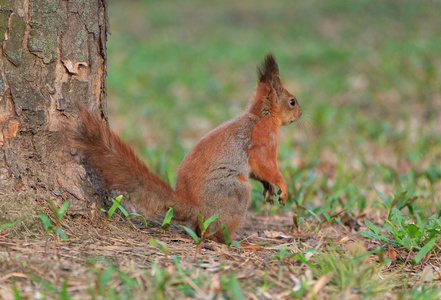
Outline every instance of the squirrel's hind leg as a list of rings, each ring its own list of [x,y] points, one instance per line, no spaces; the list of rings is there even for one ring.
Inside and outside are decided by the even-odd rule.
[[[215,232],[210,238],[221,243],[225,243],[225,239],[222,227],[222,223],[226,226],[230,240],[234,239],[234,234],[241,225],[246,213],[251,195],[251,187],[249,182],[243,176],[239,175],[237,179],[231,180],[228,184],[224,184],[215,186],[213,185],[211,190],[207,190],[207,200],[201,202],[205,204],[201,211],[204,219],[205,220],[214,215],[219,214],[218,218],[210,225],[206,233],[209,234]],[[214,197],[208,197],[208,195],[217,195]]]

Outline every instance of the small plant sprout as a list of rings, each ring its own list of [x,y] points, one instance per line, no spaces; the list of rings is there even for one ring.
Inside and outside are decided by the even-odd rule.
[[[211,223],[220,215],[218,214],[216,214],[204,221],[202,215],[200,214],[198,214],[198,222],[199,228],[201,232],[201,239],[203,240],[205,236],[206,231]],[[208,236],[212,235],[216,232],[213,232],[208,235]]]
[[[163,222],[160,229],[161,230],[159,238],[161,238],[162,234],[167,230],[168,230],[171,225],[171,220],[173,216],[173,208],[170,207],[164,218]]]
[[[230,251],[231,245],[234,245],[236,247],[241,247],[241,245],[236,241],[230,241],[229,235],[226,227],[223,223],[222,225],[222,229],[224,236],[226,245],[228,246],[228,250]]]
[[[408,207],[410,214],[413,215],[413,208],[411,204],[419,197],[414,196],[410,197],[406,197],[407,193],[407,191],[405,191],[393,197],[388,197],[375,188],[375,191],[379,197],[383,200],[383,203],[380,203],[383,207],[387,209],[387,219],[389,219],[392,211],[395,208],[399,210],[403,209],[404,207]]]
[[[127,226],[126,241],[127,243],[128,235],[131,223],[129,217],[133,215],[133,216],[137,216],[137,217],[141,218],[144,223],[147,229],[147,227],[148,227],[146,219],[141,215],[137,213],[128,213],[120,204],[118,207],[119,209],[123,214],[126,218],[127,222]]]
[[[53,213],[55,221],[55,227],[51,222],[47,216],[43,214],[38,215],[40,219],[41,219],[46,230],[45,253],[47,255],[47,244],[50,231],[54,231],[58,234],[54,235],[55,251],[56,256],[57,244],[57,235],[58,235],[64,240],[68,239],[66,235],[61,228],[61,221],[64,214],[69,205],[69,201],[65,201],[59,209],[56,206],[53,201],[50,200],[50,198],[47,198]]]
[[[199,248],[200,242],[201,244],[202,239],[200,239],[196,233],[191,229],[184,225],[180,225],[180,227],[181,227],[193,238],[195,243],[197,247],[196,248],[194,259],[196,260],[196,258]]]
[[[159,241],[154,240],[156,239],[150,238],[150,242],[152,246],[159,248],[165,256],[166,260],[168,257],[169,249],[166,243]]]
[[[334,221],[337,223],[341,226],[342,225],[341,221],[337,218],[340,214],[348,210],[346,210],[346,209],[332,215],[331,216],[323,210],[321,211],[324,217],[323,221],[322,219],[319,215],[314,212],[314,211],[307,209],[308,213],[309,213],[317,219],[318,223],[318,224],[315,228],[311,228],[307,221],[305,220],[305,224],[308,230],[315,233],[321,230],[322,226],[325,222],[327,222],[329,227]],[[305,219],[302,218],[297,218],[297,216],[293,217],[294,224],[296,228],[297,232],[301,221]],[[297,222],[298,224],[295,223]]]
[[[299,234],[300,225],[302,220],[304,220],[304,218],[302,217],[298,217],[298,212],[294,212],[293,217],[293,222],[294,226],[295,234]]]
[[[308,209],[307,211],[314,217],[317,219],[318,223],[318,224],[315,228],[311,228],[311,227],[307,221],[305,219],[305,224],[307,228],[310,232],[312,232],[316,233],[320,229],[321,223],[321,219],[316,213],[311,210]]]
[[[343,210],[330,216],[326,211],[322,210],[322,213],[325,218],[325,220],[322,220],[320,223],[320,228],[325,221],[328,223],[328,226],[332,226],[331,225],[333,221],[337,222],[341,227],[342,225],[341,221],[337,218],[338,216],[348,210],[346,209],[344,210]]]
[[[100,210],[108,214],[104,222],[101,235],[103,236],[105,228],[107,224],[107,221],[111,218],[113,214],[120,204],[120,203],[122,199],[122,195],[120,195],[115,199],[116,200],[112,199],[113,203],[111,207],[107,210],[106,210],[102,208]]]
[[[279,263],[282,262],[285,257],[286,257],[289,259],[294,256],[294,254],[287,250],[287,245],[283,245],[280,247],[274,247],[279,250],[278,254],[277,255],[273,255],[270,257],[277,259],[277,260]]]
[[[201,232],[201,237],[199,238],[197,234],[191,229],[183,225],[180,225],[194,240],[196,244],[197,248],[196,246],[195,257],[194,255],[195,261],[198,251],[200,254],[202,242],[204,238],[212,235],[216,232],[213,232],[208,235],[206,235],[206,232],[209,226],[209,225],[220,215],[216,214],[204,221],[202,215],[198,213],[198,219],[199,229]]]

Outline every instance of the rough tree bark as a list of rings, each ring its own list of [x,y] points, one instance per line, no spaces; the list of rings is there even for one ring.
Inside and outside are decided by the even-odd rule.
[[[70,151],[63,139],[63,132],[60,132],[62,122],[74,120],[74,112],[71,108],[71,100],[75,99],[83,103],[87,102],[102,112],[102,117],[107,119],[105,102],[106,50],[106,35],[109,29],[107,15],[107,0],[0,0],[0,222],[10,219],[10,214],[19,211],[32,211],[36,209],[35,202],[48,197],[62,201],[71,200],[70,212],[81,212],[87,207],[87,199],[93,198],[95,193],[83,168],[78,165],[75,153]]]

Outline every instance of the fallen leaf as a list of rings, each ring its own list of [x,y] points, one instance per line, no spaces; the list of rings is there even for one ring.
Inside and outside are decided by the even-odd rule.
[[[397,256],[397,253],[391,245],[388,245],[388,255],[389,259],[394,260],[396,260]]]

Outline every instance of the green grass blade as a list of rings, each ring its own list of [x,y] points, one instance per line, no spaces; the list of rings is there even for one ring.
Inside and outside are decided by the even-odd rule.
[[[198,215],[198,221],[199,229],[203,232],[207,231],[206,230],[206,227],[204,225],[204,221],[202,216],[199,212]]]
[[[390,205],[391,200],[386,196],[378,190],[375,188],[373,189],[376,191],[377,195],[381,196],[380,197],[383,201],[386,208],[388,208]]]
[[[55,219],[56,223],[57,224],[58,224],[60,220],[58,212],[58,209],[52,200],[48,197],[46,200],[49,202],[51,209],[56,220]]]
[[[43,214],[39,214],[38,216],[42,221],[47,231],[48,230],[53,227],[52,226],[52,225],[50,221],[47,216]]]
[[[326,219],[328,223],[331,223],[331,218],[330,218],[329,214],[326,213],[326,211],[322,210],[322,213]]]
[[[394,247],[399,247],[403,246],[402,244],[394,240],[391,240],[385,237],[378,234],[376,234],[370,231],[360,230],[358,233],[363,236],[371,239],[375,239],[388,244],[392,245]]]
[[[129,216],[129,215],[126,209],[121,205],[118,206],[118,207],[125,217],[128,218]]]
[[[166,214],[165,218],[164,219],[163,224],[166,223],[170,223],[173,216],[174,211],[173,208],[170,207]]]
[[[62,239],[65,240],[67,239],[67,237],[63,230],[59,227],[55,227],[57,232]]]
[[[232,295],[232,299],[239,300],[245,299],[244,298],[244,297],[238,280],[233,272],[232,273],[231,271],[230,276],[228,283],[228,290],[231,291]]]
[[[430,252],[434,245],[437,239],[437,237],[434,237],[423,247],[421,249],[412,261],[412,264],[416,265],[417,264]]]
[[[199,244],[199,238],[195,232],[191,229],[186,226],[182,225],[179,226],[182,227],[194,240],[196,244]]]
[[[214,215],[209,218],[203,223],[204,225],[205,231],[211,223],[220,215],[218,214],[216,214]]]
[[[169,250],[169,249],[166,243],[159,241],[154,240],[151,236],[150,241],[151,245],[158,248],[162,251],[165,256],[168,256]]]
[[[370,230],[376,234],[380,234],[379,233],[381,230],[381,228],[376,227],[373,223],[366,219],[365,220],[364,219],[365,223],[365,224]]]
[[[140,287],[137,281],[136,280],[125,273],[118,269],[115,269],[115,272],[120,275],[121,281],[125,284],[131,286],[129,287],[137,288],[139,289]]]
[[[11,227],[15,226],[19,221],[19,219],[15,220],[14,222],[10,223],[6,223],[0,226],[0,230]]]
[[[170,226],[172,224],[170,224],[173,214],[173,208],[170,207],[165,217],[164,218],[163,222],[161,226],[161,232],[163,232],[167,230]]]
[[[241,247],[241,246],[238,242],[234,240],[235,241],[233,241],[230,243],[236,247]]]
[[[107,214],[108,212],[108,218],[106,219],[110,219],[113,214],[118,207],[122,198],[122,195],[118,196],[114,201],[112,198],[113,203],[111,207],[108,211]]]
[[[141,218],[144,223],[146,227],[147,229],[148,227],[148,225],[146,220],[145,217],[140,214],[136,213],[130,213],[129,216],[133,215],[138,217]]]
[[[321,218],[314,212],[313,211],[308,209],[307,211],[313,216],[320,222],[321,222]]]
[[[229,246],[231,244],[228,232],[226,227],[225,224],[222,224],[222,230],[225,240],[226,245]]]
[[[60,299],[66,300],[69,299],[73,299],[69,296],[68,289],[68,280],[66,277],[63,282],[61,291],[60,292]]]
[[[396,206],[401,199],[406,195],[407,191],[405,191],[401,193],[393,199],[388,208],[387,215],[387,219],[389,219],[391,210]],[[400,207],[397,207],[397,209],[400,209]]]
[[[115,269],[112,265],[108,265],[106,269],[103,270],[99,279],[99,291],[102,296],[106,295],[105,294],[105,289],[109,287],[106,287],[106,286],[109,281],[112,280],[112,274],[114,273],[114,269]]]
[[[32,273],[27,273],[32,279],[32,280],[36,282],[40,285],[44,287],[44,288],[57,294],[60,295],[60,291],[57,287],[56,288],[52,282],[47,281],[40,277]]]
[[[15,278],[14,277],[12,281],[13,283],[13,291],[14,299],[16,300],[20,300],[22,299],[19,289],[17,287]]]
[[[62,205],[58,211],[59,220],[61,220],[64,214],[64,213],[68,207],[70,202],[69,201],[65,201]]]

